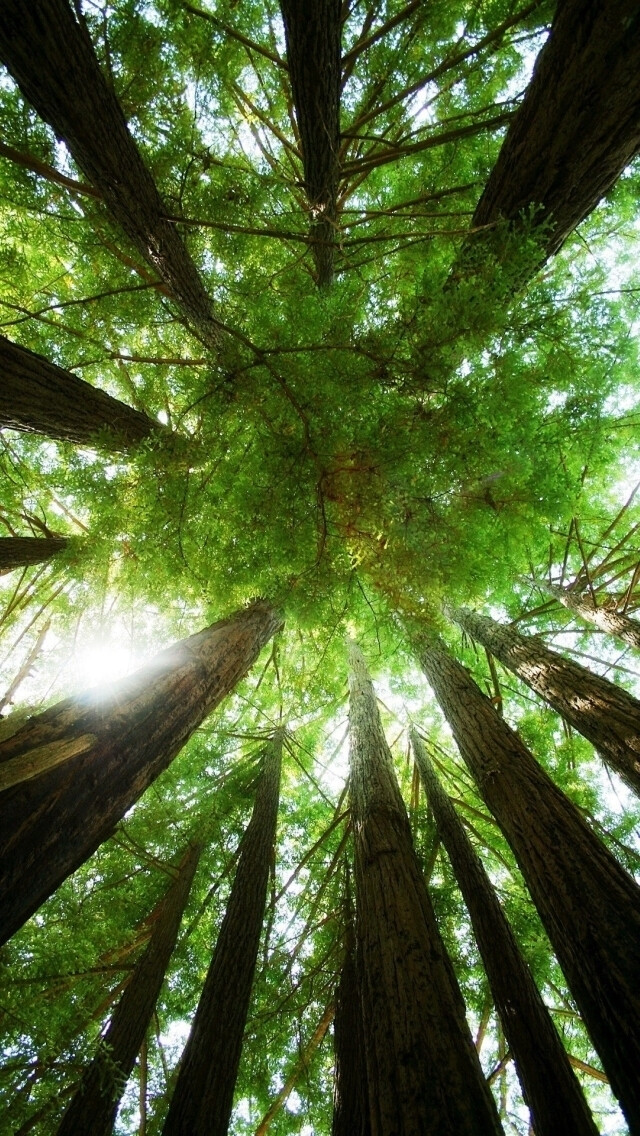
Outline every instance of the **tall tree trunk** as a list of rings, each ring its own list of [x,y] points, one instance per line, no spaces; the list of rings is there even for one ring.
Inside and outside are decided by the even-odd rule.
[[[178,753],[195,729],[244,676],[269,638],[282,626],[281,616],[262,600],[159,653],[149,665],[122,682],[62,702],[33,718],[0,746],[0,783],[7,787],[0,794],[0,942],[5,942],[63,881],[110,836],[119,820]]]
[[[97,1053],[85,1072],[58,1129],[58,1136],[111,1136],[119,1103],[145,1038],[178,935],[181,920],[203,845],[193,842],[187,849],[178,867],[176,876],[167,893],[157,916],[149,945],[135,968],[107,1029],[100,1042]]]
[[[463,666],[454,659],[441,641],[431,635],[418,639],[419,660],[448,721],[461,754],[475,780],[483,798],[511,846],[572,993],[633,1133],[640,1133],[640,907],[640,889],[584,821],[580,813],[541,768],[516,734],[509,728]]]
[[[533,231],[542,241],[543,259],[558,251],[572,230],[596,207],[640,148],[640,14],[636,0],[565,0],[557,5],[550,36],[540,52],[524,99],[509,127],[499,155],[473,216],[472,227],[488,225],[503,219],[520,224],[534,206]],[[480,248],[487,237],[479,236]]]
[[[339,173],[341,54],[341,2],[336,0],[280,0],[287,46],[287,60],[301,145],[306,194],[312,219],[310,233],[319,287],[327,287],[332,281],[336,238]]]
[[[559,713],[567,722],[592,743],[598,752],[625,781],[635,793],[640,794],[640,702],[619,687],[551,650],[536,636],[525,637],[485,616],[464,609],[456,608],[446,611],[469,635],[480,643]]]
[[[4,571],[40,563],[50,559],[67,547],[68,542],[66,538],[58,536],[51,536],[47,537],[0,537],[0,571]]]
[[[92,446],[99,444],[108,450],[119,451],[135,445],[163,428],[147,416],[42,357],[0,336],[0,427],[35,433],[54,439]]]
[[[331,1136],[371,1136],[367,1090],[365,1051],[361,996],[352,913],[347,909],[344,958],[336,998],[334,1026],[335,1076],[334,1083],[334,1103]]]
[[[211,963],[187,1043],[180,1064],[177,1080],[162,1136],[226,1136],[233,1104],[233,1098],[262,927],[269,875],[275,840],[279,793],[283,731],[278,730],[265,751],[252,817],[242,840],[236,874]]]
[[[490,881],[472,846],[449,798],[442,788],[433,765],[419,736],[413,729],[411,738],[414,755],[437,826],[470,915],[475,936],[509,1048],[515,1062],[525,1101],[529,1107],[536,1136],[557,1136],[558,1132],[570,1133],[574,1136],[597,1136],[597,1130],[582,1092],[551,1018],[529,969],[522,955]]]
[[[67,0],[5,0],[0,7],[0,55],[24,95],[67,146],[81,170],[99,192],[112,215],[149,264],[153,266],[205,344],[215,348],[219,339],[219,326],[212,315],[211,304],[197,270],[172,222],[168,221],[160,195],[130,133],[117,97],[101,71],[84,21]]]
[[[355,858],[357,948],[361,962],[363,1014],[371,1133],[375,1136],[467,1136],[502,1132],[495,1107],[466,1023],[464,1002],[438,928],[414,849],[406,810],[394,774],[392,758],[384,736],[373,689],[361,652],[354,644],[350,649],[350,786]]]
[[[588,594],[581,594],[566,588],[542,582],[540,586],[567,609],[611,636],[616,638],[635,649],[640,651],[640,622],[616,610],[615,606],[596,606]]]

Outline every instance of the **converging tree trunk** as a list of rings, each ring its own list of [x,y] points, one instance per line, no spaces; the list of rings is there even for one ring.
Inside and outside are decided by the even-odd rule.
[[[456,743],[487,805],[510,844],[573,995],[633,1134],[640,1133],[640,991],[640,889],[584,821],[578,810],[555,785],[462,666],[438,638],[429,634],[417,639],[417,652],[426,676],[451,727]]]
[[[448,609],[448,614],[468,633],[550,705],[572,726],[593,744],[597,751],[625,781],[635,793],[640,794],[640,703],[624,690],[576,663],[552,651],[536,636],[525,637],[485,616],[463,609]]]
[[[615,606],[596,606],[588,594],[575,592],[570,589],[542,582],[541,587],[568,610],[595,626],[600,630],[640,651],[640,622],[617,610]]]
[[[149,945],[134,970],[106,1031],[100,1041],[97,1053],[85,1072],[58,1129],[58,1136],[110,1136],[121,1097],[145,1038],[168,965],[175,946],[182,918],[203,846],[195,841],[187,849],[177,869],[175,878],[168,891],[157,915]]]
[[[339,174],[341,55],[341,0],[280,0],[286,38],[287,60],[301,146],[306,193],[311,219],[310,233],[319,287],[327,287],[332,281],[336,239]]]
[[[597,1136],[597,1130],[581,1089],[545,1004],[519,948],[490,881],[449,798],[442,788],[433,765],[419,736],[412,729],[411,738],[415,759],[439,832],[470,915],[475,936],[507,1042],[515,1063],[536,1136],[557,1136],[558,1132],[570,1133],[574,1136]]]
[[[108,450],[119,451],[134,446],[155,433],[162,433],[163,427],[145,415],[44,358],[0,336],[0,427],[39,434],[53,439],[91,446],[99,445]]]
[[[269,875],[275,841],[279,794],[283,731],[279,729],[265,750],[252,817],[243,837],[234,881],[212,960],[180,1065],[177,1080],[162,1136],[226,1136],[229,1123],[263,921]]]
[[[211,304],[197,270],[163,204],[153,180],[130,133],[117,97],[102,73],[83,17],[74,10],[69,0],[5,0],[0,7],[0,56],[28,101],[66,143],[75,161],[105,202],[107,208],[148,263],[152,265],[206,346],[216,347],[221,329],[212,314]]]
[[[19,567],[25,567],[47,561],[66,548],[68,544],[67,538],[56,536],[47,537],[0,537],[0,571],[10,570]]]
[[[372,1136],[459,1136],[501,1133],[501,1126],[467,1026],[464,1003],[440,934],[414,849],[406,810],[395,777],[391,755],[385,739],[372,685],[361,653],[354,643],[350,648],[350,784],[355,860],[357,946],[361,962],[363,1012],[370,1121]]]
[[[334,1051],[335,1055],[334,1102],[331,1136],[371,1136],[367,1087],[365,1052],[361,996],[356,954],[356,944],[351,909],[347,904],[344,956],[336,998],[334,1025]]]
[[[31,719],[11,737],[0,743],[0,852],[0,943],[9,938],[55,889],[109,837],[120,819],[172,760],[201,722],[235,686],[255,661],[262,647],[282,625],[281,615],[262,600],[159,653],[151,663],[125,680],[62,702]]]

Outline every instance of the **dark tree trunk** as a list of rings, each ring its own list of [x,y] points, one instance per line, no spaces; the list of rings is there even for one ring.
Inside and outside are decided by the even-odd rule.
[[[640,651],[640,622],[616,610],[616,606],[595,606],[589,594],[581,594],[566,588],[544,583],[540,585],[562,605],[585,621],[592,624],[602,631]]]
[[[367,1090],[365,1051],[361,995],[356,953],[356,946],[351,912],[348,911],[345,937],[345,951],[336,998],[334,1025],[335,1076],[334,1083],[334,1103],[331,1136],[371,1136]]]
[[[551,32],[539,55],[523,101],[509,127],[500,153],[475,211],[471,226],[482,226],[504,219],[517,223],[535,207],[533,230],[542,243],[542,259],[558,251],[572,230],[596,207],[640,148],[640,13],[636,0],[565,0],[557,5]]]
[[[560,1132],[577,1136],[597,1136],[597,1130],[582,1092],[548,1011],[515,939],[490,881],[472,846],[449,798],[442,788],[433,765],[418,735],[412,730],[413,752],[437,826],[470,915],[475,936],[507,1042],[515,1063],[536,1136],[556,1136]]]
[[[265,751],[252,817],[241,842],[239,859],[233,885],[209,970],[187,1043],[180,1063],[178,1076],[162,1136],[226,1136],[233,1104],[233,1098],[262,927],[270,868],[274,848],[278,807],[283,731],[278,731]]]
[[[301,145],[306,193],[311,216],[310,233],[319,286],[326,288],[332,281],[336,235],[339,174],[341,55],[341,2],[336,0],[280,0],[287,46],[287,60]]]
[[[350,651],[350,784],[355,860],[357,950],[361,961],[363,1016],[371,1133],[376,1136],[477,1136],[502,1132],[493,1099],[485,1081],[467,1025],[463,1000],[441,937],[413,846],[407,814],[394,774],[392,758],[383,733],[374,691],[360,650],[353,644]]]
[[[0,745],[0,870],[0,942],[6,941],[58,886],[108,838],[124,814],[168,765],[202,721],[247,672],[270,637],[283,625],[280,615],[261,601],[174,645],[128,679],[62,702],[35,717]]]
[[[96,1055],[86,1071],[58,1129],[58,1136],[111,1136],[121,1097],[145,1038],[168,965],[176,943],[180,924],[203,846],[193,842],[188,848],[178,867],[176,876],[157,915],[149,945],[135,968],[107,1029],[101,1040]]]
[[[0,55],[27,100],[67,145],[76,163],[100,194],[110,212],[149,264],[154,268],[207,347],[217,346],[220,327],[213,318],[210,302],[199,275],[173,223],[166,220],[166,209],[133,139],[116,96],[101,71],[84,21],[76,13],[68,0],[4,0],[0,8]]]
[[[552,651],[536,636],[525,637],[491,619],[457,607],[447,612],[458,624],[558,712],[567,722],[592,743],[598,752],[623,779],[635,793],[640,794],[640,703],[628,693],[605,679]]]
[[[35,433],[54,439],[92,446],[98,444],[107,450],[120,451],[135,445],[163,428],[145,415],[44,358],[0,336],[0,427]]]
[[[47,537],[0,537],[0,570],[6,570],[38,564],[50,559],[67,547],[68,542],[66,538],[57,536]]]
[[[449,723],[462,756],[476,782],[482,796],[510,844],[582,1016],[634,1135],[640,1131],[640,889],[588,826],[576,808],[553,783],[514,732],[506,724],[466,670],[437,638],[424,636],[418,643],[419,660]]]

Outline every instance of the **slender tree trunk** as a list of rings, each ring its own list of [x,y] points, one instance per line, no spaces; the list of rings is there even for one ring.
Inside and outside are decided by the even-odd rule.
[[[557,5],[551,32],[539,55],[524,99],[509,127],[499,155],[473,216],[472,227],[487,225],[502,219],[520,223],[534,206],[533,229],[542,242],[543,258],[557,252],[573,229],[596,207],[640,148],[640,14],[636,0],[565,0]]]
[[[419,639],[419,660],[449,723],[462,756],[475,779],[482,796],[510,844],[573,995],[633,1134],[640,1132],[640,889],[588,826],[576,808],[553,783],[514,732],[506,724],[466,670],[434,635]]]
[[[202,849],[202,844],[192,843],[185,852],[157,917],[148,947],[135,968],[107,1029],[101,1040],[95,1057],[87,1069],[58,1129],[58,1136],[111,1136],[119,1103],[139,1052],[143,1045],[165,974],[175,947],[180,925]]]
[[[434,767],[419,736],[412,730],[412,746],[417,766],[443,842],[470,915],[474,932],[510,1052],[515,1062],[525,1101],[529,1107],[536,1136],[556,1136],[560,1132],[580,1136],[597,1136],[597,1130],[582,1092],[551,1018],[501,907],[492,885],[464,830],[451,801],[441,786]]]
[[[472,637],[478,641],[560,714],[567,722],[592,743],[598,752],[623,779],[635,793],[640,794],[640,703],[624,690],[576,663],[552,651],[536,636],[525,637],[489,618],[467,610],[457,608],[448,610],[448,614]]]
[[[493,1099],[485,1081],[467,1024],[463,1000],[442,940],[413,847],[407,814],[394,774],[392,758],[384,736],[373,689],[361,652],[354,644],[350,650],[350,785],[355,857],[357,947],[361,961],[363,1015],[371,1133],[376,1136],[462,1136],[502,1132]]]
[[[640,622],[616,610],[615,606],[595,606],[588,594],[580,594],[563,587],[542,583],[541,586],[562,605],[585,621],[591,623],[602,631],[640,651]]]
[[[0,943],[7,940],[55,889],[109,837],[120,819],[182,748],[194,730],[244,676],[269,638],[282,626],[281,616],[262,600],[160,653],[151,664],[121,682],[60,703],[32,719],[0,745],[0,783],[7,787],[0,794]]]
[[[0,537],[0,571],[7,571],[19,567],[24,567],[43,562],[50,559],[67,547],[68,542],[66,538],[57,536],[48,537]]]
[[[110,212],[146,260],[152,265],[205,344],[215,348],[219,338],[219,326],[213,318],[210,302],[199,275],[173,223],[167,220],[164,205],[131,135],[116,95],[102,74],[84,21],[67,0],[4,0],[0,8],[0,55],[27,100],[67,145],[75,161],[103,199]]]
[[[187,1043],[180,1064],[177,1080],[162,1136],[226,1136],[233,1104],[233,1098],[262,927],[277,822],[283,731],[278,731],[265,751],[252,817],[243,838],[234,881],[212,960]]]
[[[326,288],[332,281],[336,237],[339,173],[341,54],[341,0],[280,0],[287,46],[287,60],[301,145],[306,194],[312,219],[310,233],[319,286]]]
[[[0,427],[35,433],[54,439],[119,451],[134,446],[152,434],[162,432],[163,428],[147,416],[42,357],[0,336]]]
[[[368,1102],[362,1006],[356,951],[356,945],[351,912],[348,910],[345,938],[345,953],[337,992],[334,1025],[335,1078],[334,1083],[334,1103],[331,1136],[371,1136]]]

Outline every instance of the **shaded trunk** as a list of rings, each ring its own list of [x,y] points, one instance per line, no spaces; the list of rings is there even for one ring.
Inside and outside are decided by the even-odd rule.
[[[434,767],[418,735],[412,730],[413,752],[439,832],[470,915],[475,936],[510,1052],[515,1062],[525,1101],[529,1107],[536,1136],[557,1136],[558,1132],[581,1136],[597,1136],[597,1130],[581,1089],[545,1004],[519,948],[490,881],[470,842],[452,803],[440,784]]]
[[[595,606],[588,594],[580,594],[569,589],[542,582],[541,587],[570,611],[609,635],[618,639],[635,649],[640,651],[640,622],[616,610],[615,606]]]
[[[363,1012],[370,1121],[372,1136],[467,1136],[501,1132],[495,1104],[484,1078],[466,1021],[464,1003],[438,928],[413,845],[407,814],[394,774],[392,758],[383,733],[374,692],[360,649],[350,646],[350,786],[355,858],[357,952],[361,963]]]
[[[344,958],[336,998],[334,1029],[335,1074],[334,1087],[334,1103],[331,1136],[370,1136],[371,1132],[367,1094],[365,1051],[361,995],[356,953],[356,946],[351,913],[348,911]]]
[[[542,243],[541,260],[557,252],[573,229],[592,211],[640,149],[640,14],[636,0],[565,0],[557,5],[551,32],[540,53],[522,103],[510,125],[497,160],[473,216],[472,227],[485,225],[505,219],[520,225],[534,207],[533,232]],[[487,247],[487,238],[483,234],[469,243]],[[500,237],[492,246],[499,256]]]
[[[9,938],[55,889],[109,837],[120,820],[151,783],[165,769],[202,721],[247,672],[268,640],[282,625],[281,616],[262,600],[159,653],[151,663],[127,679],[62,702],[35,717],[0,745],[0,830],[0,942]]]
[[[302,154],[305,190],[311,217],[310,233],[319,287],[327,287],[332,281],[335,250],[339,175],[341,55],[341,5],[339,0],[280,0],[286,38],[287,60]]]
[[[576,1002],[633,1134],[640,1133],[640,990],[640,889],[588,826],[577,809],[555,785],[462,666],[436,636],[424,636],[417,646],[420,662],[449,723],[462,756],[474,778],[484,800],[510,844]]]
[[[600,755],[625,781],[635,793],[640,794],[640,703],[624,690],[576,663],[552,651],[536,636],[525,637],[489,618],[457,607],[446,612],[471,636],[479,642],[560,714],[568,723],[593,744]]]
[[[149,945],[135,968],[107,1029],[101,1040],[96,1055],[86,1071],[58,1129],[58,1136],[108,1136],[112,1132],[120,1100],[146,1036],[156,1003],[176,942],[182,917],[203,845],[192,843],[183,857],[157,916]]]
[[[270,869],[275,841],[279,793],[283,731],[278,731],[265,751],[252,817],[243,837],[234,881],[212,960],[187,1043],[181,1059],[177,1081],[163,1130],[163,1136],[226,1136],[233,1104],[233,1098],[262,927]]]
[[[44,358],[0,336],[0,427],[39,434],[53,439],[118,451],[131,447],[164,428],[143,413],[125,404]]]
[[[19,567],[25,567],[43,562],[50,559],[67,547],[68,542],[66,538],[58,536],[51,536],[47,537],[0,537],[0,570],[9,570]]]
[[[212,315],[210,302],[197,270],[177,232],[175,224],[165,219],[167,212],[127,126],[120,104],[100,68],[84,21],[67,0],[5,0],[0,7],[0,56],[28,101],[66,144],[79,167],[102,197],[111,214],[148,263],[152,265],[205,344],[215,348],[219,338],[219,327]]]

